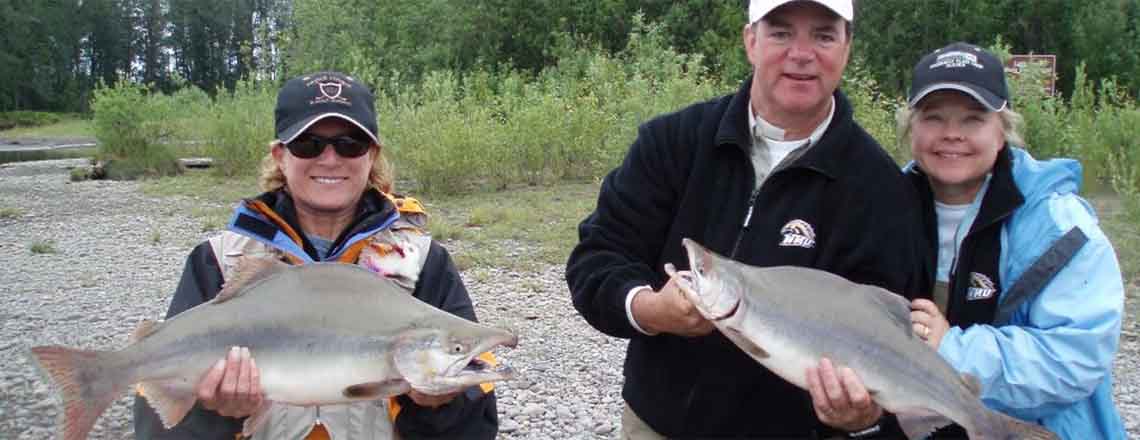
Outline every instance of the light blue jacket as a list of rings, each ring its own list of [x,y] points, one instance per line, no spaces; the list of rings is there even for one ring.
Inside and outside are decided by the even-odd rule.
[[[1124,439],[1125,431],[1112,397],[1112,368],[1120,334],[1124,293],[1122,278],[1114,250],[1098,224],[1094,209],[1077,194],[1081,183],[1080,163],[1070,159],[1036,160],[1023,150],[1011,147],[1013,180],[1026,200],[1006,222],[1001,232],[1000,277],[1011,287],[1037,258],[1070,229],[1077,226],[1089,240],[1038,294],[1018,307],[1008,321],[965,328],[952,327],[942,340],[938,352],[959,371],[976,376],[982,384],[982,401],[990,408],[1043,425],[1065,439]],[[958,235],[964,237],[979,209],[984,194],[979,193],[962,223]]]

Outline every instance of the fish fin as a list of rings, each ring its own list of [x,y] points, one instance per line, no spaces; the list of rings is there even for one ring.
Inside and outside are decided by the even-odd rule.
[[[912,412],[895,413],[900,427],[908,439],[913,440],[924,439],[938,429],[952,424],[953,421],[943,416],[936,413],[926,411]]]
[[[134,330],[130,336],[129,341],[132,343],[140,341],[152,334],[158,329],[161,324],[161,322],[144,318]]]
[[[356,384],[346,387],[342,393],[347,398],[353,399],[370,400],[402,394],[412,389],[408,382],[402,379],[391,379],[385,381]]]
[[[114,353],[97,351],[80,350],[57,346],[31,347],[30,355],[40,372],[58,391],[63,407],[57,419],[58,439],[67,440],[84,440],[99,417],[126,389],[118,384],[126,382],[125,377],[112,377],[111,375],[123,374],[125,369],[113,367]]]
[[[864,287],[868,292],[868,295],[882,305],[890,317],[892,322],[912,337],[915,337],[912,328],[912,324],[910,316],[910,304],[904,297],[879,287],[868,285]]]
[[[179,423],[192,408],[196,401],[196,396],[193,392],[182,390],[167,381],[143,381],[136,386],[136,391],[145,398],[150,406],[155,410],[166,429],[170,429]]]
[[[271,410],[277,404],[268,400],[264,400],[260,406],[249,416],[245,420],[243,424],[242,437],[249,438],[264,425],[268,421]]]
[[[982,438],[994,438],[1003,439],[1010,438],[1024,440],[1060,440],[1056,434],[1041,426],[1018,419],[996,411],[991,411],[990,416],[992,421],[991,426],[1000,427],[1001,432],[991,433],[977,433]],[[969,432],[970,437],[974,437],[976,433],[972,432]]]
[[[729,339],[741,349],[755,359],[764,359],[770,357],[770,354],[765,350],[754,343],[736,329],[729,327],[725,327],[722,331],[725,335]]]
[[[222,303],[240,295],[248,289],[245,288],[282,271],[290,266],[274,258],[258,257],[243,257],[239,261],[232,277],[227,280],[213,301],[215,303]]]
[[[960,376],[964,384],[973,396],[978,397],[981,395],[981,385],[979,380],[974,376],[968,373],[962,373]]]

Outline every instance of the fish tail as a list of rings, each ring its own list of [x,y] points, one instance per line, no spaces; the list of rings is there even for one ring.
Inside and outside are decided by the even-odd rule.
[[[1058,436],[1044,427],[1015,418],[993,410],[990,414],[991,420],[991,425],[997,428],[1002,435],[985,435],[981,438],[991,439],[1016,440],[1059,440]]]
[[[30,348],[30,353],[42,376],[54,385],[62,402],[62,410],[57,421],[58,439],[65,440],[84,440],[98,418],[116,398],[124,392],[127,385],[121,379],[122,369],[116,367],[110,362],[114,360],[112,352],[81,350],[58,346],[42,346]]]

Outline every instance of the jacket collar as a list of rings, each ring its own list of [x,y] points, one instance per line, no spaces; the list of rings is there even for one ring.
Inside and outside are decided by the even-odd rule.
[[[818,142],[808,148],[806,152],[786,167],[789,168],[804,168],[813,170],[833,178],[841,174],[843,167],[850,166],[850,162],[844,155],[842,150],[845,143],[852,140],[854,123],[853,118],[853,110],[850,103],[841,91],[837,90],[833,93],[835,108],[831,122]],[[748,151],[753,143],[748,124],[748,117],[752,76],[748,77],[737,92],[730,99],[728,106],[718,126],[715,139],[718,147],[730,146]]]
[[[995,162],[989,187],[984,196],[976,219],[971,227],[971,233],[981,228],[986,227],[1007,217],[1023,204],[1024,198],[1014,181],[1012,173],[1012,157],[1009,145],[1007,143],[998,154]]]
[[[264,193],[256,197],[244,200],[235,213],[228,226],[231,231],[250,237],[286,252],[294,257],[296,262],[311,262],[316,260],[316,250],[305,235],[297,219],[294,201],[287,191],[281,189]],[[334,242],[327,260],[334,260],[355,243],[391,225],[399,216],[397,209],[390,199],[377,191],[370,189],[364,193],[358,203],[355,221],[346,228]]]

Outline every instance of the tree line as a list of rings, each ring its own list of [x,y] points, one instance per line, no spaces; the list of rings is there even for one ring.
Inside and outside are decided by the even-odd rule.
[[[572,41],[612,53],[626,47],[636,14],[664,26],[669,44],[679,52],[699,55],[708,71],[727,79],[743,78],[749,70],[741,48],[741,30],[745,20],[747,0],[584,0],[571,2],[550,0],[169,0],[0,0],[0,110],[86,111],[94,88],[124,80],[169,92],[191,84],[209,93],[232,89],[241,81],[278,81],[289,75],[326,67],[352,72],[383,91],[418,82],[430,71],[511,70],[535,74],[556,63]],[[1114,76],[1134,97],[1140,89],[1140,0],[870,0],[857,2],[854,55],[884,92],[902,96],[914,61],[925,51],[957,39],[988,46],[999,38],[1015,53],[1056,54],[1060,90],[1070,92],[1079,62],[1092,82]]]

